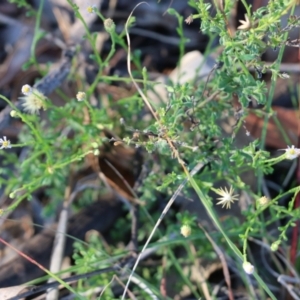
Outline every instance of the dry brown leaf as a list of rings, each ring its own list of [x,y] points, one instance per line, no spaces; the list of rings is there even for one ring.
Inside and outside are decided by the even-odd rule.
[[[298,127],[300,124],[299,115],[299,111],[278,107],[273,106],[272,108],[276,113],[278,119],[284,129],[285,132],[289,137],[291,141],[291,145],[297,145],[298,133]],[[268,121],[267,130],[266,145],[276,148],[281,149],[286,148],[287,145],[285,141],[281,132],[275,122],[273,118]],[[260,138],[264,122],[264,118],[259,117],[254,113],[250,113],[246,120],[246,127],[253,137]]]
[[[143,159],[142,156],[138,150],[127,146],[122,143],[107,142],[100,147],[100,156],[98,157],[92,154],[87,155],[87,162],[97,173],[102,172],[105,177],[105,179],[109,186],[121,195],[125,197],[129,200],[135,201],[132,189],[140,173]],[[105,129],[103,132],[107,138],[115,138],[119,140],[113,133]]]

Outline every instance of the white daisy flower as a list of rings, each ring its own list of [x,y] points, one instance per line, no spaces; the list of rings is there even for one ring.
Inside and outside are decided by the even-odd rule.
[[[299,148],[295,148],[295,147],[293,144],[291,147],[289,146],[288,145],[286,149],[281,149],[279,150],[283,150],[287,153],[285,153],[285,158],[289,160],[293,160],[293,159],[298,157],[300,154],[300,150]]]
[[[249,274],[253,274],[254,270],[254,266],[250,263],[246,261],[243,263],[243,268],[246,273]]]
[[[1,145],[0,149],[4,149],[11,148],[11,144],[9,139],[8,141],[5,135],[2,140],[2,138],[0,138],[0,147]]]
[[[95,13],[97,8],[96,7],[95,5],[89,5],[88,7],[87,5],[86,11],[90,14]]]
[[[227,210],[229,208],[230,208],[232,202],[240,200],[238,199],[238,195],[233,195],[234,190],[233,189],[231,185],[229,192],[225,186],[225,189],[219,188],[221,189],[214,190],[217,194],[221,196],[220,198],[216,198],[220,201],[216,204],[218,205],[222,205],[222,207],[223,209],[225,205]]]
[[[23,85],[21,91],[25,96],[26,94],[26,96],[31,94],[32,92],[32,87],[30,85],[26,84],[27,85]]]
[[[25,111],[31,114],[39,113],[39,111],[42,107],[45,111],[46,109],[46,98],[41,92],[34,88],[33,88],[31,93],[26,95],[23,97],[20,98],[23,100],[23,104],[24,110]]]

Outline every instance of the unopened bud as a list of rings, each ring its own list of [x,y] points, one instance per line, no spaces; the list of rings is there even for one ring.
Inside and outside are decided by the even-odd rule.
[[[115,26],[116,28],[114,21],[110,18],[106,19],[104,22],[104,26],[105,30],[109,33],[113,33],[115,30]]]
[[[185,237],[186,237],[190,236],[191,232],[191,227],[188,225],[183,225],[181,228],[181,234]]]

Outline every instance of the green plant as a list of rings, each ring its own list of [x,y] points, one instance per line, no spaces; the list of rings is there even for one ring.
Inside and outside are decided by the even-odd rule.
[[[20,118],[24,125],[18,144],[11,144],[5,137],[0,141],[5,163],[17,162],[17,157],[4,149],[12,147],[28,147],[29,153],[18,168],[18,177],[13,177],[9,168],[0,170],[8,179],[0,178],[0,184],[5,186],[5,192],[15,201],[3,211],[13,211],[23,200],[30,200],[32,193],[42,187],[48,187],[48,194],[63,194],[73,172],[83,168],[86,155],[99,156],[99,147],[108,141],[100,134],[105,128],[117,130],[123,134],[122,143],[145,149],[150,157],[152,153],[158,154],[159,168],[144,180],[138,191],[140,199],[147,202],[140,220],[148,225],[141,226],[139,237],[144,242],[143,253],[157,229],[159,239],[150,246],[158,247],[161,256],[171,261],[182,280],[198,299],[201,295],[182,271],[173,250],[178,245],[185,248],[190,260],[194,256],[185,243],[198,245],[203,243],[203,233],[197,226],[195,217],[188,214],[178,215],[179,225],[175,226],[170,222],[166,222],[167,232],[178,231],[173,240],[165,242],[163,231],[158,228],[178,194],[183,190],[186,196],[195,198],[196,194],[206,210],[217,230],[215,238],[246,273],[254,275],[261,288],[261,298],[275,297],[264,280],[248,260],[248,240],[253,237],[264,237],[273,252],[287,240],[286,232],[299,218],[299,210],[294,208],[294,203],[300,187],[293,187],[270,200],[261,195],[262,175],[272,173],[275,165],[286,159],[291,160],[300,156],[300,150],[289,146],[282,155],[272,158],[265,148],[267,122],[272,112],[271,106],[277,78],[288,78],[287,74],[278,72],[285,46],[288,45],[287,34],[291,29],[300,26],[300,18],[293,16],[295,1],[271,0],[268,5],[252,12],[246,1],[242,1],[248,14],[235,34],[229,30],[228,21],[235,1],[225,0],[223,9],[215,5],[216,13],[212,15],[211,4],[201,0],[189,0],[190,6],[196,9],[197,13],[191,16],[188,22],[200,18],[202,31],[212,37],[218,34],[223,50],[217,61],[211,80],[195,85],[192,81],[181,85],[170,82],[166,87],[168,94],[168,103],[162,103],[156,110],[147,97],[147,89],[156,85],[148,79],[147,70],[141,66],[138,55],[132,57],[128,28],[134,25],[134,20],[130,15],[122,33],[117,33],[113,20],[107,19],[94,7],[88,7],[90,13],[95,13],[102,21],[111,41],[111,49],[105,58],[101,57],[96,46],[96,34],[90,31],[77,5],[68,0],[77,18],[82,22],[86,32],[85,38],[93,50],[90,58],[98,71],[92,83],[88,84],[85,78],[71,73],[70,78],[78,83],[78,93],[71,98],[61,92],[64,105],[56,107],[47,96],[34,87],[23,86],[25,112],[21,110],[7,98],[0,95],[13,109],[11,115],[15,118]],[[246,117],[250,100],[265,106],[265,124],[260,141],[256,140],[241,148],[236,147],[236,131],[243,130],[243,121]],[[122,99],[116,104],[110,101],[105,105],[99,97],[97,106],[90,103],[99,82],[110,84],[115,81],[132,82],[138,91],[135,95]],[[240,198],[233,190],[247,193],[253,200],[244,214],[244,222],[235,228],[222,223],[217,216],[214,204],[221,204],[227,209]],[[74,255],[78,273],[89,272],[91,266],[104,259],[99,253],[99,248],[105,252],[100,242],[94,240],[88,247],[76,242]],[[107,76],[103,73],[116,51],[116,47],[122,47],[128,54],[129,78],[119,78],[115,76]],[[232,102],[233,96],[238,99],[241,111],[231,135],[225,136],[221,125],[222,121],[237,114]],[[141,267],[145,285],[152,288],[153,294],[158,294],[156,278],[162,277],[163,269],[151,270]],[[171,198],[162,214],[156,213],[151,216],[148,212],[151,208],[157,192],[163,192]],[[31,57],[26,67],[32,64],[39,68],[35,55],[36,42],[43,36],[39,30],[43,0],[36,14],[35,38],[32,46]],[[177,30],[180,40],[180,57],[178,65],[184,53],[185,38],[183,28],[183,18],[173,9],[168,12],[176,17],[179,23]],[[261,60],[261,56],[267,47],[280,49],[277,60],[269,67]],[[82,292],[91,286],[109,285],[110,275],[97,278],[89,284],[82,279],[77,290]],[[243,181],[242,174],[248,170],[258,175],[258,190],[254,191]],[[266,227],[287,216],[290,220],[280,227],[278,237],[266,234]],[[268,91],[265,82],[259,78],[268,70],[272,73],[271,86]],[[289,194],[291,199],[288,209],[281,205],[278,199]],[[291,10],[288,26],[281,28],[280,18]],[[48,124],[41,122],[38,112],[45,108],[49,119]],[[230,188],[215,188],[214,183],[224,179],[230,184]],[[138,259],[128,280],[123,297],[139,263]],[[115,256],[124,251],[113,246],[109,255]],[[145,113],[145,106],[152,114],[152,118],[137,118]],[[214,202],[209,192],[220,195],[219,202]],[[72,131],[76,138],[70,139],[62,130]],[[137,69],[133,76],[130,66],[131,60]],[[263,214],[269,209],[271,217],[266,221]],[[113,297],[112,289],[106,289],[108,297]],[[123,220],[116,228],[126,228]],[[47,213],[55,213],[53,204]],[[213,251],[208,242],[204,249]],[[186,238],[179,237],[179,227]],[[107,109],[115,110],[113,115],[108,114]],[[23,1],[14,1],[28,8]],[[254,76],[249,69],[257,70]],[[77,64],[75,55],[72,63]],[[81,46],[77,45],[78,53]],[[128,227],[121,234],[128,231]]]

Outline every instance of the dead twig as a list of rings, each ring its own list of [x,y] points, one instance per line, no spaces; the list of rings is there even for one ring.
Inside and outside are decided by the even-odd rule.
[[[227,284],[228,290],[228,296],[230,300],[234,300],[234,298],[232,290],[230,276],[227,263],[224,255],[221,249],[217,245],[204,228],[199,222],[198,225],[203,231],[205,235],[210,242],[217,253],[221,261],[223,268],[223,272],[226,284]],[[206,299],[208,299],[207,296]]]

